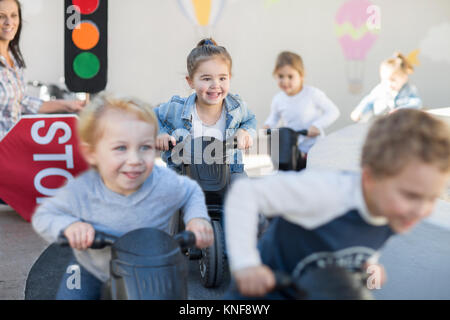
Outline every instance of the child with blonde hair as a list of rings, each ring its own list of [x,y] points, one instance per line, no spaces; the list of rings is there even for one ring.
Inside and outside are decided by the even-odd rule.
[[[32,224],[37,233],[50,242],[54,242],[61,232],[67,237],[77,260],[72,264],[80,264],[82,272],[81,289],[68,290],[64,276],[57,294],[57,299],[99,299],[102,283],[109,278],[110,247],[100,250],[88,249],[93,242],[96,230],[115,236],[120,236],[130,231],[144,227],[152,227],[168,232],[173,214],[179,209],[183,210],[186,228],[196,234],[196,246],[207,247],[213,243],[213,235],[203,193],[197,183],[166,168],[154,166],[158,122],[151,106],[135,99],[115,98],[109,95],[102,94],[89,104],[82,112],[79,121],[80,149],[84,157],[92,168],[66,184],[54,197],[46,199],[37,209],[32,219]]]
[[[290,128],[296,131],[308,129],[308,137],[300,136],[298,145],[303,157],[303,167],[306,166],[306,155],[320,136],[324,136],[324,129],[331,125],[339,117],[340,113],[337,107],[320,89],[310,86],[304,84],[305,71],[302,58],[298,55],[292,52],[285,51],[278,55],[273,75],[276,77],[277,83],[281,91],[275,95],[272,101],[270,114],[263,127],[264,129],[275,128],[281,118],[284,127]]]
[[[450,178],[450,129],[447,124],[425,112],[409,109],[402,109],[392,114],[381,117],[370,128],[362,151],[361,172],[330,170],[306,170],[299,174],[288,173],[267,177],[257,180],[238,180],[227,196],[225,208],[226,237],[231,271],[238,291],[232,289],[225,297],[231,299],[255,296],[278,299],[287,297],[277,291],[269,293],[274,288],[275,282],[273,271],[280,271],[300,278],[310,270],[324,267],[343,266],[350,271],[366,272],[368,265],[376,262],[377,253],[391,236],[408,231],[432,213],[435,204]],[[275,218],[257,245],[257,218],[258,213]]]
[[[247,107],[246,103],[237,95],[229,93],[232,67],[232,59],[225,47],[218,45],[212,38],[201,40],[188,56],[187,61],[188,74],[186,78],[189,85],[195,92],[188,97],[184,98],[177,96],[172,97],[170,101],[159,106],[155,110],[160,126],[160,130],[156,143],[158,149],[165,151],[162,155],[163,160],[172,168],[178,171],[180,167],[172,161],[169,149],[169,140],[174,145],[190,135],[194,138],[205,136],[211,136],[219,140],[224,141],[236,136],[238,149],[249,149],[253,143],[253,138],[256,134],[256,120],[254,115]],[[244,175],[244,167],[241,150],[237,150],[232,153],[233,161],[230,167],[232,179]]]
[[[397,51],[392,58],[387,59],[380,64],[380,75],[381,81],[358,105],[351,113],[351,119],[356,122],[360,121],[363,122],[368,121],[371,117],[393,112],[399,109],[405,108],[422,109],[422,101],[418,94],[417,88],[409,82],[409,76],[414,72],[414,68],[407,58]]]

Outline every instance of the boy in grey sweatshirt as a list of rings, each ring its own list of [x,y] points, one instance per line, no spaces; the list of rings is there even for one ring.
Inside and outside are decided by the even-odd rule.
[[[37,209],[32,219],[32,224],[37,233],[50,242],[55,241],[61,232],[66,236],[82,269],[82,287],[78,290],[70,290],[67,286],[64,277],[57,295],[61,299],[90,299],[99,297],[101,284],[109,278],[110,249],[94,250],[88,249],[93,241],[96,230],[117,236],[138,228],[151,227],[168,232],[172,216],[177,210],[182,209],[186,228],[196,234],[196,246],[207,247],[213,243],[213,234],[208,215],[203,192],[195,181],[179,175],[168,169],[154,165],[157,120],[150,106],[134,100],[118,99],[102,95],[83,110],[79,121],[80,147],[81,152],[92,168],[75,179],[68,182],[54,197],[47,199]]]

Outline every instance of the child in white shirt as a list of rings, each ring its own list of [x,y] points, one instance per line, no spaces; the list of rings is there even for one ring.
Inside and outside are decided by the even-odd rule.
[[[283,121],[283,126],[290,128],[296,131],[308,129],[308,136],[299,136],[299,148],[304,158],[310,149],[320,136],[324,136],[324,129],[333,123],[339,117],[340,113],[336,105],[319,89],[311,86],[304,85],[304,67],[302,58],[297,54],[290,52],[282,52],[278,56],[273,74],[276,78],[279,86],[282,91],[276,94],[272,101],[271,112],[264,125],[263,128],[267,129],[276,127],[280,119]]]

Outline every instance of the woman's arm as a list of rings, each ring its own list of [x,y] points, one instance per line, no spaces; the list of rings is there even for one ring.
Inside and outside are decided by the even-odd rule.
[[[44,101],[39,109],[39,113],[48,113],[67,112],[71,113],[78,112],[82,110],[85,104],[85,102],[84,101],[74,100],[53,100],[49,101]]]

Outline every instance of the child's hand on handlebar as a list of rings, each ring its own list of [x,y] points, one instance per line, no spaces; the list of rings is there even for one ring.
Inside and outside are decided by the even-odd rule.
[[[253,267],[249,267],[234,271],[233,274],[239,291],[242,295],[256,297],[263,296],[272,290],[276,286],[275,276],[271,269],[264,265]]]
[[[213,230],[211,224],[207,220],[200,218],[193,218],[188,222],[186,226],[186,230],[194,233],[196,238],[196,243],[195,245],[199,248],[205,248],[211,246],[214,242],[214,235]]]
[[[72,248],[80,250],[85,250],[91,246],[94,240],[95,235],[95,231],[92,225],[87,223],[81,222],[75,222],[65,229],[64,234],[68,240]]]
[[[253,144],[253,139],[249,133],[245,130],[243,129],[239,129],[237,132],[237,147],[242,150],[251,148]]]
[[[158,135],[156,141],[156,147],[158,150],[165,151],[169,150],[169,141],[171,141],[173,146],[177,145],[176,144],[176,139],[168,134],[160,134],[162,135]]]
[[[310,126],[308,129],[308,137],[315,137],[320,135],[321,134],[320,130],[316,127],[314,126]]]

